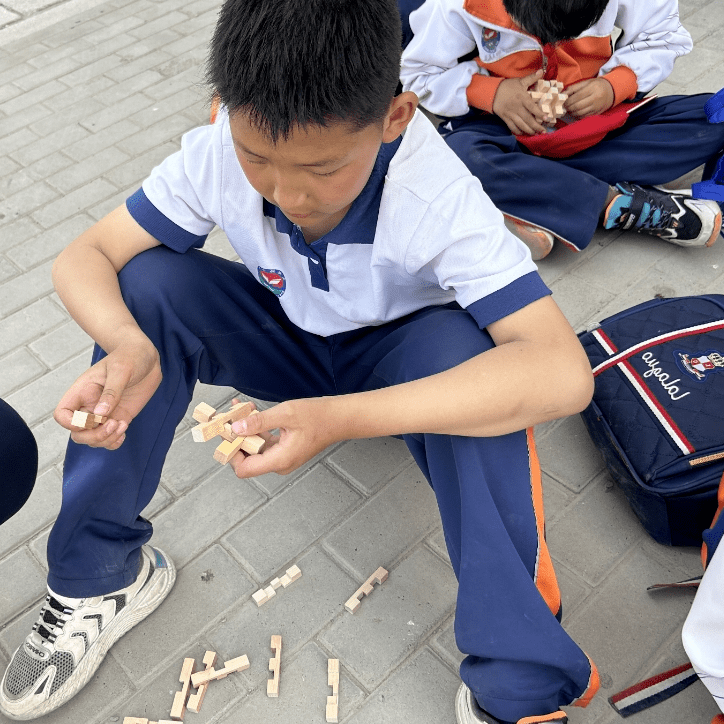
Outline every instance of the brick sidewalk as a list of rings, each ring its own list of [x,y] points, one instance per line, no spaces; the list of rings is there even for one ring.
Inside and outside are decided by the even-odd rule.
[[[97,724],[122,721],[124,715],[167,719],[184,657],[215,649],[222,661],[247,652],[252,668],[212,686],[200,714],[188,713],[186,722],[324,722],[327,655],[342,659],[340,720],[354,724],[454,724],[453,698],[459,682],[452,622],[457,587],[446,553],[433,494],[401,442],[391,438],[343,443],[291,474],[241,481],[212,460],[212,446],[193,445],[188,420],[179,427],[158,492],[145,514],[155,522],[154,540],[180,567],[178,582],[167,603],[115,645],[91,683],[68,705],[38,722]],[[202,65],[220,1],[111,0],[26,37],[17,22],[17,40],[0,45],[0,394],[28,420],[39,442],[41,472],[31,502],[0,530],[0,671],[33,623],[44,591],[45,545],[60,499],[60,472],[67,435],[51,418],[61,393],[88,365],[91,341],[70,319],[51,287],[50,267],[59,250],[136,190],[151,167],[179,147],[181,134],[207,119],[207,92],[202,83]],[[693,596],[685,591],[646,594],[646,585],[700,574],[697,550],[659,547],[643,533],[576,417],[541,426],[536,433],[544,472],[549,541],[563,592],[565,626],[600,667],[603,692],[586,711],[571,710],[571,724],[612,724],[618,720],[605,698],[645,676],[686,660],[678,636]],[[652,297],[724,291],[724,242],[708,250],[687,250],[632,235],[601,232],[583,255],[557,249],[540,264],[541,274],[577,331],[613,312]],[[719,0],[683,0],[682,15],[697,44],[658,93],[716,91],[722,82],[724,6]],[[633,724],[667,723],[707,724],[717,709],[702,684],[697,684],[670,701],[631,720]],[[259,586],[297,561],[305,576],[260,610],[249,597]],[[264,690],[270,635],[284,636],[281,696],[268,700]],[[343,603],[379,564],[391,570],[389,580],[351,617]],[[225,403],[234,391],[198,385],[194,402]],[[205,247],[227,258],[235,258],[222,233],[215,231]],[[1,0],[0,27],[9,13],[33,6],[32,0]]]

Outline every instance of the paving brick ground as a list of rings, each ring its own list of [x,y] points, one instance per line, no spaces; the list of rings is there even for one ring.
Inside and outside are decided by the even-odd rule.
[[[116,644],[88,687],[68,705],[42,720],[54,724],[119,722],[127,715],[167,719],[183,657],[214,648],[224,659],[248,652],[253,667],[212,687],[200,714],[188,714],[187,722],[323,722],[328,654],[342,658],[340,718],[349,724],[430,722],[452,724],[459,660],[452,628],[456,588],[445,550],[434,498],[403,444],[393,439],[355,441],[336,446],[291,475],[241,481],[211,460],[211,449],[191,443],[190,422],[181,423],[157,493],[146,513],[156,524],[155,540],[172,555],[181,569],[175,589],[165,605]],[[39,442],[41,473],[28,506],[0,530],[0,670],[28,631],[44,593],[46,535],[59,506],[62,457],[67,436],[52,420],[51,412],[61,393],[88,363],[91,341],[66,314],[50,283],[50,264],[59,251],[81,231],[125,200],[154,164],[178,147],[181,134],[206,119],[208,111],[200,71],[220,0],[86,0],[80,15],[78,0],[0,0],[0,392],[29,422]],[[609,477],[578,416],[542,426],[536,431],[544,472],[549,538],[564,596],[564,624],[600,666],[603,692],[587,710],[571,710],[572,724],[613,724],[617,719],[605,697],[645,676],[685,660],[678,634],[693,596],[684,591],[647,595],[646,584],[699,575],[697,550],[665,548],[648,539]],[[577,255],[559,248],[540,264],[542,275],[577,331],[608,314],[656,295],[724,292],[724,241],[709,250],[687,250],[628,234],[600,233],[587,251]],[[724,8],[720,0],[681,0],[682,17],[696,40],[696,50],[681,61],[658,93],[716,91],[722,83]],[[699,683],[671,701],[630,721],[707,724],[717,708]],[[297,561],[305,576],[260,610],[249,598],[258,586]],[[268,700],[263,689],[271,633],[284,635],[281,697]],[[379,564],[388,567],[390,576],[353,618],[341,605]],[[194,402],[224,403],[234,391],[201,386]],[[234,256],[222,233],[213,233],[206,248],[230,259]]]

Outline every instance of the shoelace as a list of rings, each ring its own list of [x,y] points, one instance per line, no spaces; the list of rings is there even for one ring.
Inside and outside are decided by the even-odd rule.
[[[69,616],[73,613],[74,609],[68,608],[64,606],[52,596],[48,595],[42,607],[37,621],[33,626],[33,632],[46,642],[53,644],[62,630]]]
[[[671,228],[672,220],[672,212],[664,208],[663,204],[657,204],[654,202],[648,201],[644,203],[648,206],[648,212],[646,216],[637,220],[635,227],[638,231],[649,230],[667,230]],[[654,221],[656,215],[655,211],[659,211],[659,216],[658,220]]]

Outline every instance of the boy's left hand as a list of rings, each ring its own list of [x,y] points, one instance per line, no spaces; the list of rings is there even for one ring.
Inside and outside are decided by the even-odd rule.
[[[262,454],[253,455],[237,454],[229,462],[238,478],[247,478],[273,472],[283,475],[290,473],[321,452],[337,439],[327,421],[324,398],[309,398],[283,402],[267,410],[261,411],[232,424],[232,429],[236,435],[260,435],[268,441]],[[279,435],[271,435],[270,431],[279,429]]]
[[[581,118],[602,113],[613,106],[615,99],[614,91],[612,85],[604,78],[600,77],[579,82],[567,87],[565,92],[569,95],[564,107],[571,115],[577,118]]]

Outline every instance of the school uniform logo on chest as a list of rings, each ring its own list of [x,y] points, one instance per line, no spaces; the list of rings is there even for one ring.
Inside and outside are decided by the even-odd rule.
[[[688,353],[680,351],[675,352],[675,356],[678,357],[677,362],[680,368],[688,373],[698,381],[704,381],[709,373],[724,371],[724,357],[716,350],[709,350],[691,357]]]
[[[264,269],[258,266],[258,277],[262,285],[271,290],[277,297],[281,297],[284,293],[286,289],[286,280],[282,271],[273,269]]]
[[[487,53],[492,54],[497,50],[501,37],[500,31],[488,28],[483,28],[481,45],[483,50]]]

